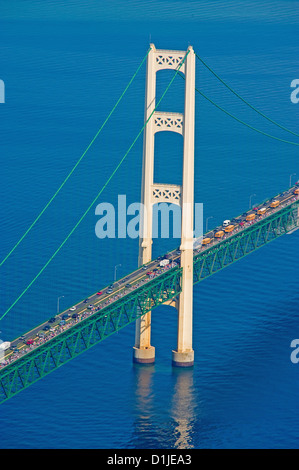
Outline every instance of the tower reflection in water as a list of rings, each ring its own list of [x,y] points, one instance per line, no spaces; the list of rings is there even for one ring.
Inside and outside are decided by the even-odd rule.
[[[196,419],[196,399],[193,380],[194,376],[193,368],[187,369],[175,368],[167,374],[161,374],[154,365],[150,366],[142,366],[134,365],[135,387],[135,397],[134,410],[135,414],[134,433],[131,443],[134,448],[155,449],[163,448],[188,449],[194,448],[193,438],[194,434],[193,430],[193,426]]]
[[[195,402],[194,379],[194,373],[193,368],[180,369],[178,368],[173,368],[173,375],[175,378],[174,391],[172,401],[171,415],[176,425],[174,431],[175,439],[174,448],[181,449],[189,449],[194,448],[193,441],[193,426],[195,419],[195,410],[196,406]]]
[[[153,378],[155,370],[155,365],[149,365],[145,366],[134,364],[133,369],[135,380],[135,401],[134,405],[135,419],[134,424],[133,447],[136,448],[140,448],[149,449],[156,448],[157,443],[157,439],[154,432],[155,401],[155,397],[153,383]]]

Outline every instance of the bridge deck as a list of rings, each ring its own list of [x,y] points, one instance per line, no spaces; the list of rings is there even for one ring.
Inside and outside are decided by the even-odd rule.
[[[85,350],[132,322],[147,312],[177,296],[181,290],[180,283],[181,279],[180,254],[178,250],[173,250],[166,255],[171,261],[166,267],[159,267],[160,259],[154,260],[116,282],[112,293],[108,287],[78,303],[72,308],[60,313],[52,323],[45,322],[12,341],[10,349],[6,351],[5,359],[0,366],[0,402],[7,399],[62,365]],[[297,228],[298,224],[298,216],[299,196],[294,194],[295,187],[275,197],[281,202],[277,208],[271,208],[272,199],[232,220],[235,227],[231,233],[225,233],[219,240],[214,236],[219,227],[205,234],[205,238],[211,238],[209,243],[194,250],[194,283],[201,281],[276,238]],[[254,221],[246,221],[247,214],[257,213],[257,208],[266,207],[265,215],[255,216]],[[25,344],[32,340],[32,344]]]

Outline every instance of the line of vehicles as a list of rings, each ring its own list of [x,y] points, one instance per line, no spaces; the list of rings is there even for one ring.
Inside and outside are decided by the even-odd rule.
[[[154,267],[152,272],[143,273],[151,266],[156,266],[156,260],[153,261],[141,267],[136,271],[92,295],[76,305],[72,306],[68,310],[50,318],[49,320],[11,342],[0,343],[0,367],[7,365],[12,361],[17,359],[19,353],[24,354],[26,347],[34,346],[38,347],[40,341],[49,340],[54,336],[62,332],[59,328],[82,319],[87,315],[95,313],[108,303],[112,302],[117,299],[119,294],[124,295],[127,289],[131,289],[137,286],[141,279],[145,282],[157,274],[162,272],[164,268],[169,268],[169,260],[159,257],[161,261],[158,263],[159,269]],[[30,352],[30,348],[25,352]],[[1,356],[1,349],[3,353]]]
[[[167,254],[159,257],[142,266],[129,275],[122,279],[97,292],[88,298],[58,315],[52,317],[46,322],[11,342],[0,342],[0,367],[4,357],[18,351],[18,348],[34,345],[37,339],[45,338],[49,332],[53,332],[56,327],[63,327],[72,320],[76,321],[80,315],[87,311],[90,313],[101,308],[99,305],[108,298],[113,299],[112,295],[118,292],[122,292],[135,286],[140,279],[148,278],[149,279],[180,263],[180,252],[179,248]],[[216,242],[233,233],[235,229],[245,228],[249,224],[253,223],[276,210],[286,203],[288,204],[299,197],[299,181],[295,186],[260,205],[253,207],[254,208],[231,220],[224,220],[222,225],[205,234],[200,247],[193,250],[196,252],[206,249],[209,244]]]
[[[246,223],[252,223],[267,215],[267,213],[271,212],[276,209],[284,203],[293,198],[298,198],[299,194],[299,182],[297,182],[295,187],[291,188],[278,195],[274,198],[266,202],[261,205],[253,207],[253,209],[231,220],[224,220],[222,226],[217,228],[210,232],[203,238],[202,243],[203,246],[209,245],[214,240],[218,240],[223,238],[226,234],[230,234],[239,227],[242,227],[246,225]]]

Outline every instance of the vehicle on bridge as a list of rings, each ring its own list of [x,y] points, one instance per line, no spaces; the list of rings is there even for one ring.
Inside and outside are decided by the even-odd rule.
[[[220,238],[224,236],[224,231],[222,230],[220,230],[215,233],[215,238]]]
[[[260,215],[264,215],[266,213],[267,209],[266,207],[261,207],[263,208],[259,208],[257,211],[257,214]]]
[[[169,264],[169,259],[164,259],[160,261],[159,265],[162,267],[163,267]]]

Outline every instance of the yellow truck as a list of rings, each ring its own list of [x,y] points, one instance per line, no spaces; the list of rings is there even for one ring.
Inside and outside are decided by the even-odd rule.
[[[234,230],[235,226],[234,225],[230,225],[225,228],[225,232],[232,232]]]
[[[219,238],[223,237],[224,233],[224,231],[220,230],[221,231],[217,231],[215,234],[215,237],[218,238]]]

